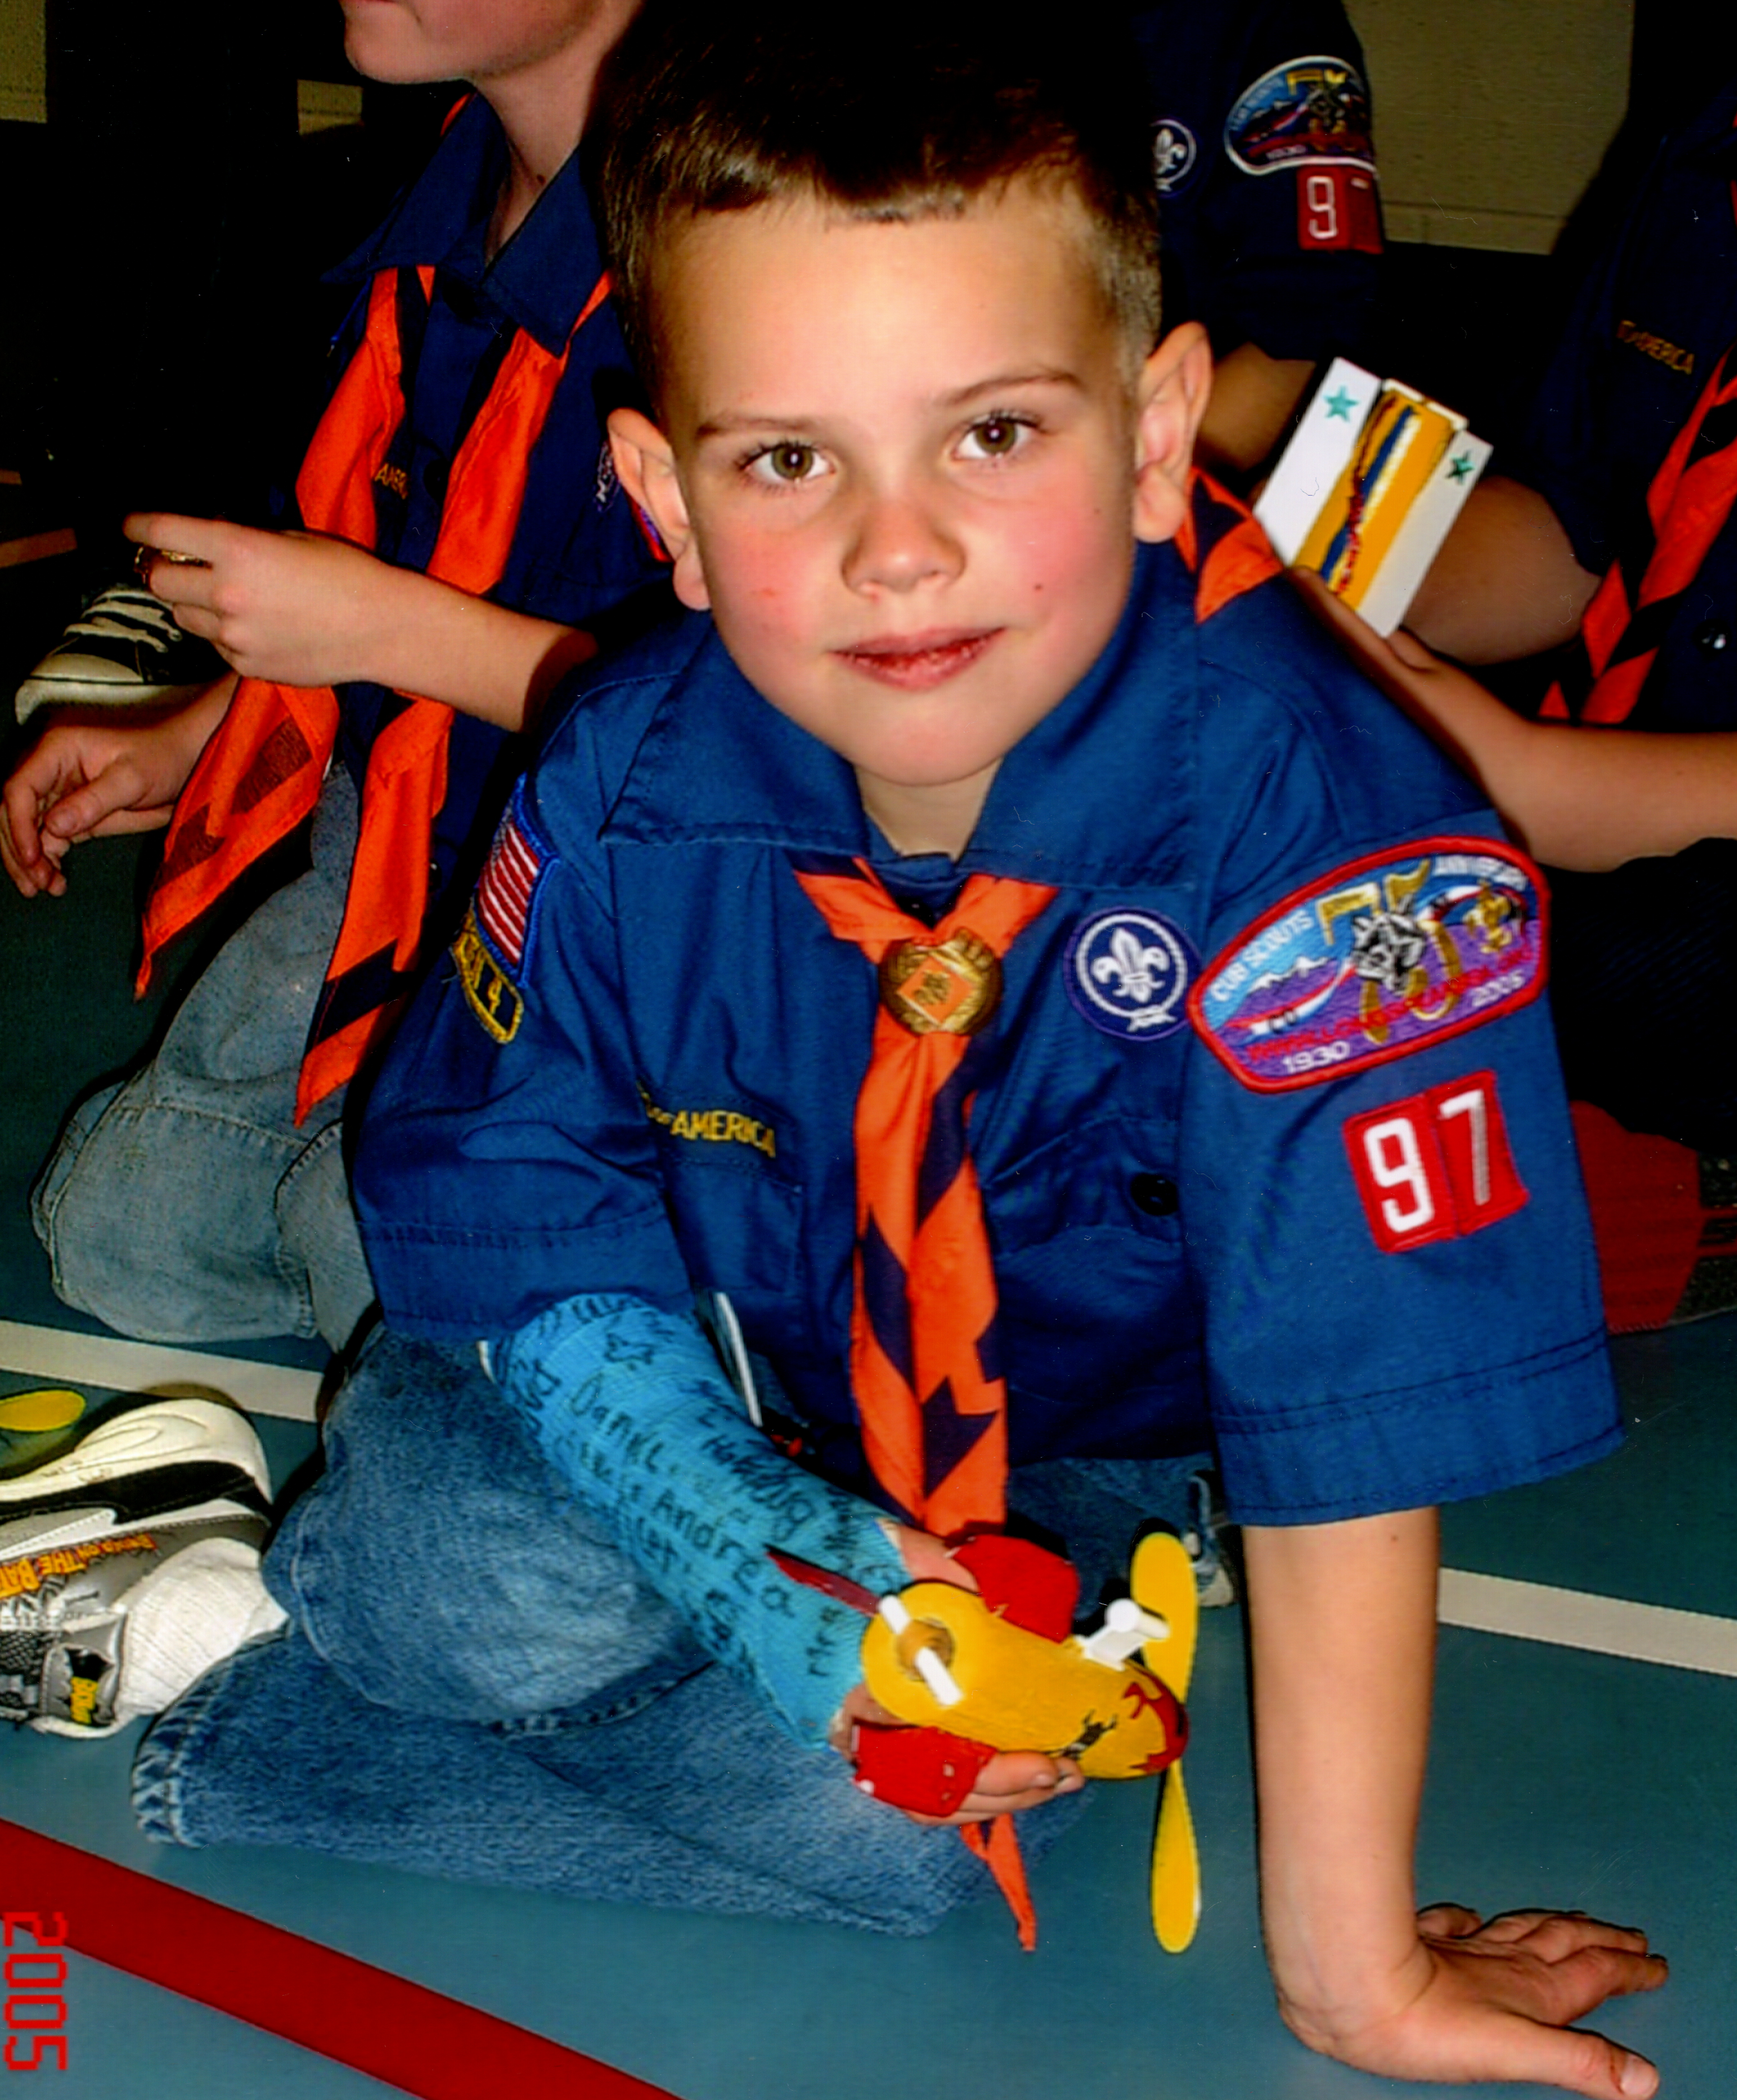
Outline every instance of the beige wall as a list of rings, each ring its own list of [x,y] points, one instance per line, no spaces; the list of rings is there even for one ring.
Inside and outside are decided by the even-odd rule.
[[[1592,174],[1624,112],[1633,0],[1345,0],[1364,46],[1371,80],[1386,223],[1393,240],[1545,253]]]
[[[44,121],[44,46],[42,0],[0,0],[0,120]]]
[[[1625,99],[1633,0],[1346,0],[1368,56],[1389,230],[1393,239],[1533,252],[1547,251],[1620,119]],[[44,116],[42,0],[0,0],[0,119],[41,121]],[[303,92],[303,127],[350,116],[356,90],[338,110],[330,89]],[[236,4],[272,5],[274,0],[236,0]]]

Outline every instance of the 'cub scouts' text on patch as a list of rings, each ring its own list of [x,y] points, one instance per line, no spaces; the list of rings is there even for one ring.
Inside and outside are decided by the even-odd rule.
[[[1317,1083],[1403,1056],[1529,1003],[1544,987],[1545,890],[1536,867],[1513,846],[1477,838],[1430,838],[1348,864],[1280,902],[1213,960],[1190,996],[1189,1012],[1209,1047],[1241,1082],[1257,1091],[1279,1092]]]
[[[1368,168],[1374,166],[1368,92],[1358,71],[1344,60],[1329,55],[1309,55],[1275,68],[1257,79],[1238,98],[1227,121],[1223,142],[1231,159],[1249,174],[1260,175],[1297,164],[1351,163]]]

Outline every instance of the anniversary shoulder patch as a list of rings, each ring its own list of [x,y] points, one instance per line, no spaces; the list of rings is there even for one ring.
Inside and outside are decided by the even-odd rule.
[[[1347,62],[1329,55],[1302,56],[1272,68],[1243,90],[1227,118],[1223,143],[1231,161],[1247,173],[1261,176],[1287,166],[1349,162],[1368,169],[1374,165],[1370,104],[1367,88],[1359,72]]]
[[[1432,836],[1354,861],[1285,898],[1231,942],[1203,973],[1189,998],[1189,1015],[1213,1052],[1246,1087],[1275,1092],[1315,1084],[1403,1056],[1528,1004],[1545,983],[1545,891],[1537,868],[1517,848],[1487,839]]]

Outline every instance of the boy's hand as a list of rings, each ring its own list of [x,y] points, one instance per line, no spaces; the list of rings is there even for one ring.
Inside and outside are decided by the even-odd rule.
[[[276,532],[169,514],[138,514],[123,521],[126,535],[143,546],[183,556],[183,561],[141,559],[140,572],[148,588],[170,606],[179,626],[212,643],[228,663],[243,675],[298,686],[319,687],[370,676],[382,629],[389,622],[397,571],[370,553],[342,540],[299,532]]]
[[[132,710],[63,713],[29,750],[0,791],[0,862],[21,895],[62,895],[67,886],[62,863],[69,848],[87,839],[164,827],[181,789],[228,704],[235,682],[227,677],[170,712]]]
[[[274,532],[167,514],[138,514],[124,520],[124,531],[142,546],[185,558],[140,559],[145,580],[185,629],[210,642],[240,673],[287,685],[316,688],[365,681],[436,700],[512,732],[520,730],[560,677],[596,653],[594,639],[581,630],[515,611],[412,569],[400,568],[344,540],[302,532]]]
[[[1645,1935],[1576,1913],[1518,1911],[1483,1922],[1474,1912],[1442,1904],[1419,1913],[1416,1971],[1405,1980],[1417,1990],[1401,2010],[1363,2025],[1316,2023],[1302,2008],[1280,2001],[1288,2023],[1309,2045],[1367,2071],[1393,2077],[1439,2082],[1523,2081],[1558,2087],[1602,2100],[1644,2100],[1658,2089],[1658,2073],[1646,2059],[1597,2036],[1571,2030],[1571,2024],[1615,1995],[1656,1989],[1668,1979],[1665,1961],[1648,1952]]]
[[[1058,1795],[1078,1791],[1085,1780],[1073,1761],[1035,1752],[999,1752],[982,1769],[975,1788],[950,1818],[933,1818],[901,1810],[924,1827],[969,1824],[1036,1807]],[[906,1526],[895,1528],[896,1545],[913,1581],[941,1581],[975,1592],[979,1586],[940,1540]],[[851,1756],[855,1726],[860,1722],[892,1726],[904,1725],[871,1696],[865,1686],[857,1685],[842,1701],[833,1731],[833,1745],[846,1757]]]
[[[1333,635],[1365,673],[1426,730],[1454,742],[1453,706],[1501,708],[1501,704],[1465,672],[1434,653],[1403,627],[1384,638],[1310,571],[1295,567],[1286,573],[1312,615]],[[1462,748],[1457,753],[1462,764],[1472,765],[1477,752]]]
[[[1642,2058],[1568,2026],[1615,1994],[1658,1988],[1667,1973],[1641,1935],[1574,1914],[1520,1912],[1489,1921],[1454,1905],[1415,1912],[1411,1882],[1428,1741],[1439,1561],[1436,1512],[1424,1508],[1307,1526],[1243,1529],[1253,1660],[1265,1934],[1281,2010],[1292,2031],[1312,2047],[1373,2073],[1437,2082],[1533,2081],[1610,2100],[1642,2100],[1657,2088],[1656,2073]]]

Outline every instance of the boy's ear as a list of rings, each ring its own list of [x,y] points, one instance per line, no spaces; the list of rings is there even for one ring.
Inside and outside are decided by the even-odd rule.
[[[1138,410],[1134,530],[1138,538],[1151,543],[1169,540],[1179,530],[1186,514],[1194,444],[1211,390],[1212,364],[1206,333],[1199,323],[1189,321],[1172,330],[1146,360],[1137,382]]]
[[[618,408],[608,417],[608,438],[617,472],[631,501],[649,518],[672,561],[672,580],[678,599],[691,609],[706,610],[710,602],[685,501],[679,484],[671,447],[661,431],[641,412]]]

